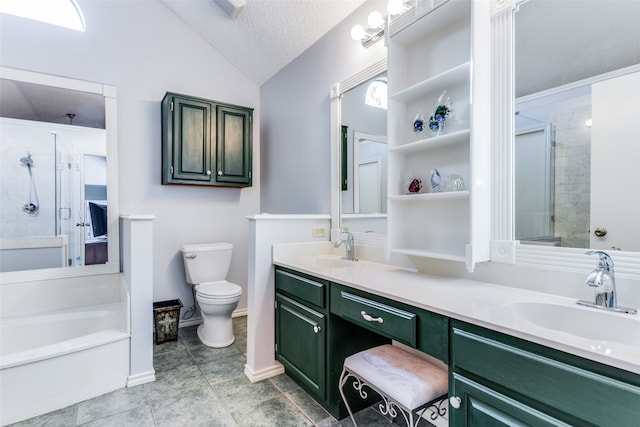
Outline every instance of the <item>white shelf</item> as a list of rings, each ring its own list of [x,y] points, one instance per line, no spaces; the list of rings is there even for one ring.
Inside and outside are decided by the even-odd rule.
[[[418,193],[395,195],[389,195],[388,198],[390,201],[409,202],[453,200],[457,200],[469,198],[470,194],[468,190],[462,191],[453,191],[434,193]]]
[[[458,255],[454,254],[448,254],[439,252],[419,250],[398,248],[391,251],[391,252],[399,254],[403,254],[408,256],[412,256],[434,258],[454,261],[458,261],[465,262],[466,260],[465,256]]]
[[[468,85],[470,74],[470,61],[464,63],[443,72],[437,75],[417,83],[390,95],[389,98],[392,100],[407,103],[435,94],[439,95],[442,91],[448,87],[465,84]]]
[[[389,147],[389,152],[404,154],[414,153],[430,149],[444,146],[469,142],[470,133],[470,129],[462,129],[464,130],[457,131],[447,134],[432,137],[419,140],[409,143],[392,147]]]
[[[452,23],[468,20],[470,10],[458,1],[449,1],[441,2],[441,3],[431,10],[427,8],[413,8],[397,18],[391,19],[390,33],[394,42],[402,46],[409,46],[425,38],[435,37],[452,25]]]

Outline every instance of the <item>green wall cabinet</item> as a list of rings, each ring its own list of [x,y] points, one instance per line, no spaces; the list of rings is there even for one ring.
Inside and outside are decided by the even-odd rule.
[[[162,184],[170,184],[243,187],[252,186],[252,109],[220,103],[204,99],[167,92],[162,102]]]

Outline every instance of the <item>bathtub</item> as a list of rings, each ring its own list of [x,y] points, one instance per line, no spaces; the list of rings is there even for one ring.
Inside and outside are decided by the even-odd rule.
[[[101,276],[1,285],[0,316],[0,424],[5,425],[53,411],[126,386],[129,373],[129,300],[126,288],[121,282],[119,274]]]

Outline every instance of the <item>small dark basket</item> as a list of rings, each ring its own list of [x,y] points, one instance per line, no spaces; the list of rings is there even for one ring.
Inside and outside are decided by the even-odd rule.
[[[178,337],[178,333],[180,310],[183,306],[180,300],[176,299],[177,300],[171,300],[158,302],[154,302],[153,305],[154,320],[155,328],[156,344],[159,344],[170,341],[177,341]]]

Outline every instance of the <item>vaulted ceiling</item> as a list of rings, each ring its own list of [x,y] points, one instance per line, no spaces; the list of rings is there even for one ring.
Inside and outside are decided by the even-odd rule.
[[[254,82],[261,85],[313,44],[362,4],[366,0],[248,0],[234,20],[222,7],[245,2],[241,0],[160,0],[206,40],[229,61]]]

